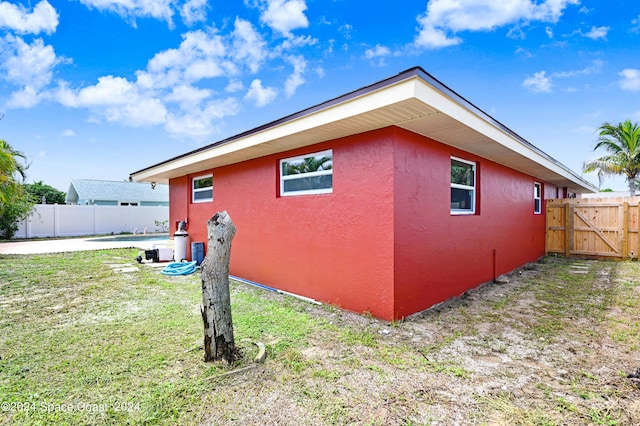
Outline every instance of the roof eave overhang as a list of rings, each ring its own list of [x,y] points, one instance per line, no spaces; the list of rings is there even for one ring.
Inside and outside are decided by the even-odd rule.
[[[131,174],[131,178],[136,181],[167,183],[170,179],[293,149],[390,126],[397,126],[533,176],[537,179],[568,189],[573,192],[597,192],[597,188],[498,122],[419,68],[415,68],[399,75],[258,128],[158,164]]]

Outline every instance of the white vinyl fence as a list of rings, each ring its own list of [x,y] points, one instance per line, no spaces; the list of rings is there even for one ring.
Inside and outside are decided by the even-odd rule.
[[[66,237],[78,236],[127,233],[163,232],[162,226],[156,225],[155,221],[164,222],[167,227],[169,216],[169,206],[119,206],[81,205],[46,205],[38,204],[30,217],[19,223],[19,228],[14,238]]]

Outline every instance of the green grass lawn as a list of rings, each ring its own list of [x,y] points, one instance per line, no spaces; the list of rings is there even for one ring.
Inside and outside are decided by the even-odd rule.
[[[42,424],[59,424],[104,423],[109,424],[190,422],[202,416],[201,397],[214,387],[211,378],[251,363],[258,348],[246,339],[257,339],[268,342],[271,357],[296,344],[317,327],[317,322],[302,311],[300,304],[278,303],[260,297],[261,293],[243,285],[232,284],[233,310],[236,342],[244,357],[235,365],[203,362],[203,351],[197,347],[202,341],[203,327],[199,310],[201,287],[198,274],[185,277],[164,277],[157,268],[143,267],[136,273],[115,274],[109,264],[132,262],[137,253],[132,249],[61,254],[0,257],[0,402],[8,402],[11,410],[0,413],[0,418],[15,423]]]
[[[573,424],[622,425],[640,421],[640,392],[625,377],[640,366],[639,263],[586,262],[549,258],[507,285],[491,285],[410,321],[388,323],[325,305],[318,306],[239,283],[230,283],[236,343],[243,357],[234,364],[203,362],[200,276],[166,277],[147,265],[132,273],[114,273],[113,264],[135,265],[136,250],[109,250],[48,255],[0,256],[0,424],[283,424],[312,425],[321,424],[404,425],[417,424],[556,425]],[[258,349],[253,340],[266,343],[268,355],[265,365],[252,363]]]

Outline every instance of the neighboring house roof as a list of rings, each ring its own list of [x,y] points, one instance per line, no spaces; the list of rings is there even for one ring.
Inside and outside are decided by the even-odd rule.
[[[574,192],[597,192],[597,188],[456,93],[418,66],[397,75],[248,131],[173,158],[131,174],[132,180],[165,183],[172,178],[318,143],[390,126],[396,126],[477,155]]]
[[[168,202],[169,198],[168,185],[157,184],[154,190],[149,183],[144,183],[121,181],[112,181],[81,179],[72,179],[66,198],[66,203],[74,203],[78,200],[108,200],[121,201],[144,202]]]

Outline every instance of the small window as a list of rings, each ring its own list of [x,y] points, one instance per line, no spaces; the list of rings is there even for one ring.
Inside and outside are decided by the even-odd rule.
[[[332,150],[329,150],[307,155],[280,160],[280,195],[285,196],[332,193],[332,188],[333,184],[332,179],[332,162],[333,158],[332,154]]]
[[[200,176],[193,178],[192,183],[192,203],[208,202],[213,201],[213,177],[210,173],[209,175]]]
[[[451,214],[474,214],[476,203],[476,163],[452,157],[451,158]]]
[[[541,214],[542,210],[542,186],[540,183],[534,182],[534,214]]]

